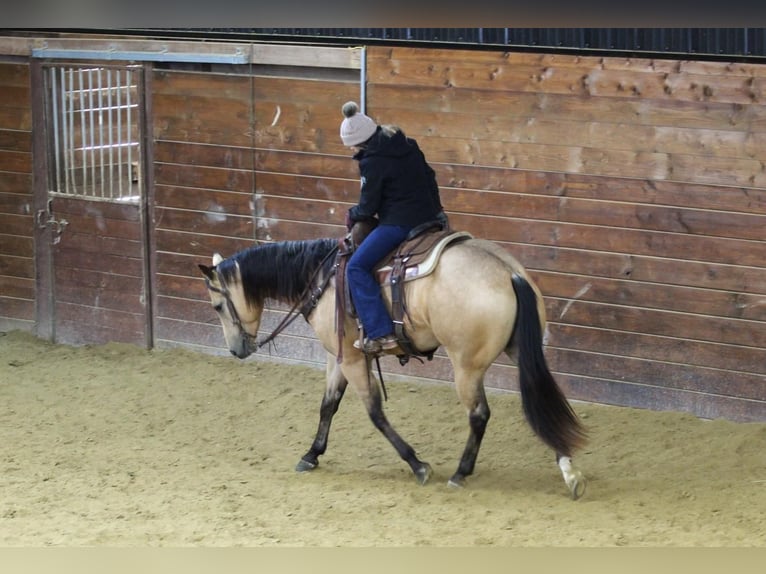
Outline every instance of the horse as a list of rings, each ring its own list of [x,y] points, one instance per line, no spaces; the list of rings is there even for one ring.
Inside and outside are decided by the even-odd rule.
[[[447,484],[461,488],[473,472],[490,413],[483,382],[486,370],[504,352],[517,366],[523,414],[535,434],[555,452],[557,463],[572,500],[582,497],[587,483],[582,473],[573,466],[572,454],[587,442],[586,431],[549,370],[543,351],[545,312],[542,294],[524,267],[499,244],[472,236],[445,248],[432,273],[405,284],[407,307],[404,328],[414,348],[428,354],[442,346],[454,369],[454,387],[468,417],[469,435],[457,468]],[[263,243],[244,249],[225,259],[216,252],[211,266],[199,264],[213,308],[222,323],[224,337],[231,354],[243,360],[284,329],[285,321],[266,339],[257,339],[265,301],[272,300],[293,306],[287,317],[303,314],[326,351],[326,387],[321,402],[318,429],[309,449],[296,466],[298,473],[315,469],[326,450],[331,423],[349,383],[363,403],[372,422],[406,463],[422,486],[431,478],[432,466],[418,458],[414,449],[395,431],[384,413],[381,386],[372,372],[372,358],[352,345],[359,332],[356,321],[349,313],[336,317],[335,275],[338,239],[326,238]],[[383,286],[383,297],[391,310],[391,288]]]

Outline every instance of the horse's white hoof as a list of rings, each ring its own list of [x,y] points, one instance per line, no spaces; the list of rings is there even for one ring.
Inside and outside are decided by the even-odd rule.
[[[587,481],[580,471],[575,471],[566,479],[566,483],[569,489],[572,500],[579,500],[584,494],[586,489]]]

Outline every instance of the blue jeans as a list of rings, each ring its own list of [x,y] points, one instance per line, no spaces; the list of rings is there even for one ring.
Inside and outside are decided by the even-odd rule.
[[[410,231],[409,227],[386,225],[378,225],[357,248],[349,261],[347,268],[347,278],[350,292],[355,308],[364,328],[367,337],[373,339],[392,334],[394,330],[391,317],[382,299],[380,286],[372,271],[375,265],[402,242]]]

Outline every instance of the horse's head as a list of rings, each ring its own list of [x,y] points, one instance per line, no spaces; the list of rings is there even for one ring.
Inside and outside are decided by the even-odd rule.
[[[244,359],[257,349],[256,338],[262,315],[263,305],[247,301],[242,283],[241,272],[237,260],[227,261],[230,266],[224,272],[221,265],[225,260],[217,252],[213,258],[213,266],[197,265],[206,279],[206,284],[213,307],[217,313],[223,327],[225,340],[231,353],[240,359]]]

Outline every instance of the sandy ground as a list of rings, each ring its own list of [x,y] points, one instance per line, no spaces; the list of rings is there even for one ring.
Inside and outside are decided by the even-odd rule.
[[[45,343],[26,333],[0,333],[0,546],[494,546],[766,546],[766,425],[697,420],[694,416],[575,403],[575,408],[590,429],[591,442],[575,461],[590,480],[584,498],[572,502],[551,454],[531,433],[522,418],[518,397],[508,393],[491,393],[492,417],[474,475],[465,489],[452,489],[445,483],[456,467],[467,433],[467,422],[451,387],[389,381],[386,411],[395,427],[435,469],[433,479],[423,488],[368,420],[360,402],[349,392],[336,416],[328,451],[315,471],[300,475],[292,469],[314,439],[324,374],[310,368],[205,355],[178,349],[147,351],[121,344],[76,348]]]

